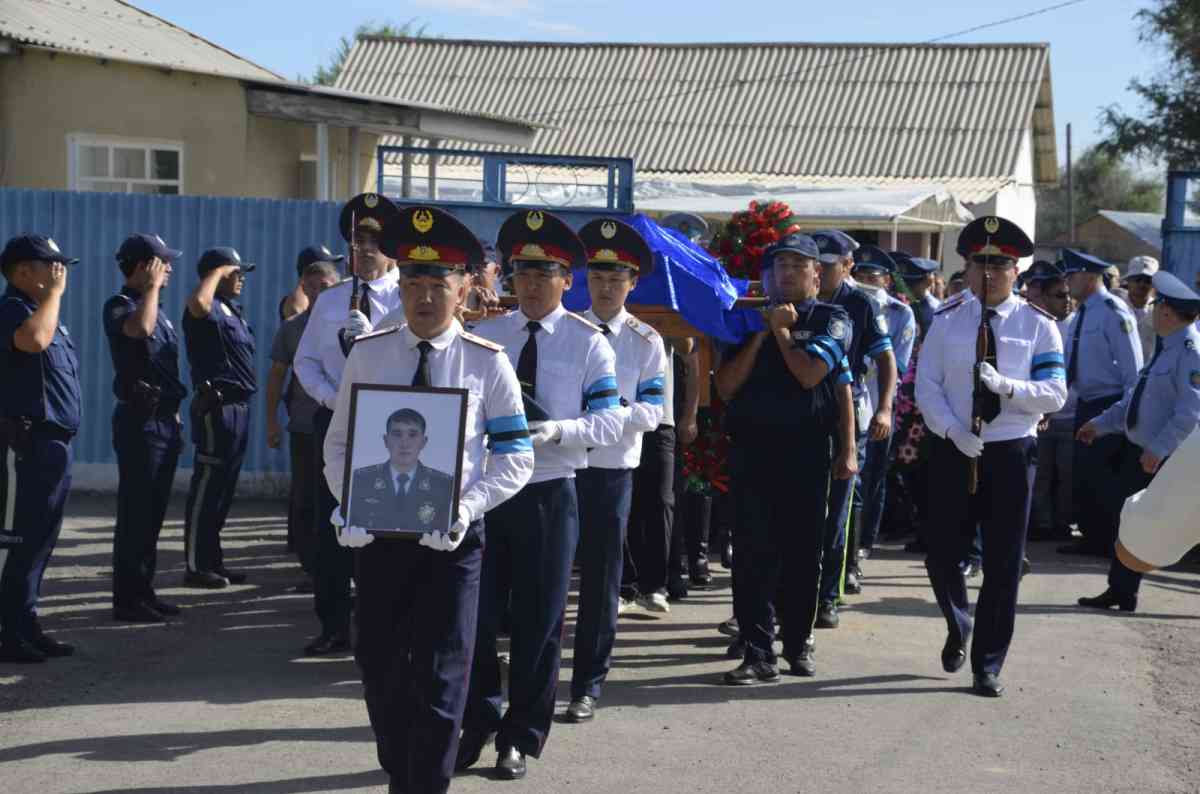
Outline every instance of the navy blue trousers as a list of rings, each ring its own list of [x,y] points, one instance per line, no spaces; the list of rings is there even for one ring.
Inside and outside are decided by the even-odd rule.
[[[0,546],[0,636],[31,639],[39,633],[36,609],[45,570],[60,533],[65,502],[71,485],[72,447],[62,434],[47,433],[34,429],[28,453],[19,457],[0,439],[0,528],[6,531],[8,541]]]
[[[402,791],[436,794],[447,791],[453,774],[472,665],[483,553],[483,522],[473,523],[459,548],[452,552],[433,551],[410,540],[380,538],[354,553],[355,575],[359,590],[359,603],[356,613],[357,637],[355,656],[361,671],[368,714],[375,735],[379,763]]]
[[[1013,635],[1022,560],[1024,553],[1036,459],[1036,439],[1032,437],[986,443],[979,464],[979,484],[975,496],[968,493],[968,459],[949,441],[935,436],[931,442],[929,513],[926,566],[934,594],[952,636],[961,639],[972,632],[966,581],[960,568],[977,531],[981,532],[983,581],[976,606],[971,658],[974,673],[1000,673]]]
[[[644,433],[640,462],[633,475],[633,494],[628,519],[622,574],[625,595],[630,598],[665,591],[667,585],[671,540],[675,517],[675,463],[676,431],[672,425],[659,425],[655,431]]]
[[[181,427],[173,411],[148,418],[127,404],[118,404],[113,415],[113,444],[118,460],[119,479],[116,523],[113,542],[113,606],[131,606],[155,598],[153,583],[157,566],[157,544],[168,505],[182,444]]]
[[[212,572],[224,569],[223,552],[220,543],[220,536],[231,506],[248,444],[249,424],[249,405],[243,402],[223,405],[203,416],[192,410],[192,438],[195,445],[194,467],[187,500],[185,519],[185,549],[188,572]]]
[[[577,472],[576,483],[580,516],[579,549],[580,579],[578,613],[575,631],[571,693],[572,698],[587,696],[599,698],[602,685],[609,671],[618,622],[617,610],[622,578],[624,537],[631,504],[633,470],[589,468]]]
[[[859,546],[868,550],[872,549],[877,541],[886,499],[886,483],[890,460],[891,435],[882,440],[870,440],[866,442],[865,454],[857,483],[862,505],[861,518],[861,526],[857,528],[859,535]]]
[[[329,519],[339,502],[330,491],[324,473],[323,447],[333,412],[321,407],[315,416],[314,457],[318,475],[313,492],[315,531],[310,558],[314,585],[314,607],[324,634],[337,634],[346,632],[350,624],[352,603],[351,594],[351,581],[354,570],[353,550],[338,545],[335,530]]]
[[[854,487],[857,477],[852,477],[846,480],[830,480],[828,492],[828,510],[826,516],[822,552],[822,565],[820,589],[820,601],[825,602],[837,601],[842,596],[847,553],[847,534],[849,530]],[[855,439],[859,470],[863,469],[867,434],[861,431]]]
[[[746,643],[745,660],[775,662],[772,600],[783,634],[784,656],[797,655],[811,633],[816,618],[823,538],[830,483],[831,441],[827,435],[802,440],[779,438],[773,447],[747,447],[740,438],[731,448],[729,464],[735,513],[734,536],[733,602],[741,639]],[[780,463],[779,449],[803,450],[803,465],[800,469]]]
[[[1104,491],[1099,497],[1106,510],[1116,518],[1118,535],[1120,515],[1126,499],[1147,487],[1156,475],[1144,472],[1140,462],[1144,449],[1131,442],[1121,434],[1118,450],[1115,456],[1107,461],[1103,469],[1106,479],[1102,485]],[[1123,566],[1114,554],[1108,574],[1108,586],[1124,596],[1135,596],[1140,588],[1142,575]]]
[[[477,634],[469,697],[463,724],[469,729],[497,735],[497,748],[514,748],[529,756],[539,758],[550,730],[559,675],[564,618],[573,555],[580,534],[575,480],[562,478],[527,485],[515,496],[487,514],[487,540],[483,561]],[[502,688],[496,641],[505,609],[511,600],[511,630],[508,711],[502,711]]]
[[[1097,437],[1091,445],[1075,441],[1072,477],[1073,485],[1072,494],[1078,526],[1087,544],[1099,550],[1111,550],[1116,540],[1119,527],[1119,510],[1115,515],[1109,512],[1112,502],[1110,491],[1116,481],[1112,471],[1112,461],[1120,452],[1122,444],[1127,442],[1121,433]],[[1077,405],[1075,420],[1075,431],[1120,399],[1121,394],[1090,401],[1080,400]]]

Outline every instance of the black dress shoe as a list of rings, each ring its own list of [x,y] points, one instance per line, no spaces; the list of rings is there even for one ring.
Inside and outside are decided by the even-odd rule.
[[[46,662],[47,656],[30,643],[19,637],[11,637],[0,641],[0,663],[16,663],[21,664]]]
[[[595,699],[586,695],[579,698],[573,699],[568,706],[566,710],[566,721],[573,723],[580,723],[592,720],[595,715]]]
[[[527,769],[525,755],[515,748],[509,748],[499,753],[495,767],[496,774],[500,779],[515,780],[525,777]]]
[[[137,603],[113,606],[113,619],[122,622],[145,623],[164,623],[166,618],[148,603],[141,602]]]
[[[149,597],[145,602],[155,611],[164,616],[176,616],[180,615],[182,610],[176,605],[162,600],[156,595]]]
[[[1082,606],[1108,610],[1115,607],[1124,612],[1135,612],[1137,605],[1137,595],[1125,596],[1118,593],[1111,588],[1107,588],[1101,595],[1094,597],[1082,597],[1078,599],[1078,604]]]
[[[780,680],[780,675],[777,666],[768,662],[755,662],[745,661],[735,669],[724,674],[724,683],[731,685],[751,685],[759,683],[772,683]]]
[[[185,574],[183,582],[185,586],[202,588],[207,589],[222,589],[228,586],[229,582],[225,577],[215,572],[209,571],[189,571]]]
[[[845,593],[853,595],[861,594],[862,590],[861,580],[859,571],[855,569],[850,569],[846,571],[844,589]]]
[[[839,624],[838,608],[835,602],[827,601],[819,604],[816,620],[814,624],[816,628],[829,629],[836,629]]]
[[[974,560],[967,560],[961,563],[960,568],[965,579],[972,579],[978,576],[981,571],[981,566],[979,562]]]
[[[48,658],[60,658],[74,655],[75,649],[71,644],[59,641],[43,633],[39,629],[30,641],[30,644]]]
[[[307,645],[304,649],[304,653],[309,656],[318,656],[348,652],[351,646],[348,634],[344,632],[336,632],[334,633],[323,633]]]
[[[795,676],[810,677],[815,675],[815,663],[813,657],[813,648],[810,646],[804,649],[801,653],[788,658],[790,673]]]
[[[735,638],[727,648],[725,654],[728,658],[735,659],[740,659],[745,656],[746,644],[739,638]]]
[[[706,587],[710,585],[712,581],[712,577],[707,556],[702,556],[692,561],[690,567],[690,581],[693,586],[700,587]]]
[[[740,632],[736,617],[732,617],[722,622],[716,627],[718,632],[726,636],[735,637],[739,636]]]
[[[941,660],[944,671],[948,673],[954,673],[961,669],[966,660],[965,648],[970,635],[957,640],[952,634],[947,637],[941,653]]]
[[[468,769],[478,762],[483,750],[494,738],[494,734],[468,729],[464,729],[460,739],[455,766],[455,770],[459,772]]]
[[[731,543],[727,543],[722,549],[721,556],[721,566],[728,570],[732,570],[733,564],[733,547]]]
[[[1000,698],[1004,691],[1004,687],[1000,682],[996,674],[988,673],[984,674],[975,674],[974,679],[973,692],[978,695],[985,697]]]
[[[230,584],[239,585],[246,583],[247,579],[247,575],[239,571],[234,571],[223,567],[216,569],[216,573],[227,579]]]
[[[672,574],[667,585],[667,596],[669,601],[679,601],[687,597],[689,593],[686,580],[680,574]]]

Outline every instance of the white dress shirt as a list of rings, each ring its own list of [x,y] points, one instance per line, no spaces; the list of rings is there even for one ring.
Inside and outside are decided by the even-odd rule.
[[[606,326],[610,332],[605,338],[615,352],[618,390],[624,403],[631,410],[618,444],[594,448],[588,454],[588,466],[609,469],[633,469],[639,466],[641,455],[642,433],[657,429],[664,415],[665,373],[668,363],[662,338],[652,327],[634,317],[623,308],[609,322],[603,322],[590,309],[582,313],[584,317],[602,328]]]
[[[429,341],[433,347],[428,356],[431,387],[464,388],[468,393],[460,504],[469,522],[480,519],[489,510],[516,494],[526,483],[533,471],[534,457],[528,434],[520,388],[511,364],[496,346],[465,333],[455,321],[446,332]],[[350,352],[336,398],[336,405],[324,445],[325,475],[331,491],[340,502],[342,495],[352,383],[411,385],[419,358],[418,342],[422,341],[405,326],[361,336]],[[485,438],[489,440],[490,452],[485,446]]]
[[[613,350],[593,324],[567,311],[561,305],[539,321],[542,329],[536,336],[538,352],[535,399],[562,428],[560,440],[536,448],[536,465],[530,483],[575,477],[575,470],[587,467],[587,448],[614,445],[620,440],[629,409],[619,407]],[[515,369],[529,334],[526,327],[530,319],[518,310],[504,316],[483,321],[474,332],[501,345]]]
[[[312,307],[310,318],[300,341],[293,364],[294,373],[307,393],[319,403],[332,410],[347,359],[342,350],[339,332],[349,313],[349,303],[353,287],[351,279],[346,279],[321,293]],[[360,281],[360,285],[367,290],[372,322],[378,322],[401,306],[398,270],[393,268],[380,278],[372,281]]]
[[[1022,299],[1011,295],[995,308],[997,315],[991,322],[997,349],[997,371],[1013,382],[1012,396],[1002,395],[1000,413],[995,420],[983,425],[982,438],[985,443],[1034,436],[1041,417],[1062,409],[1067,397],[1062,338],[1054,320]],[[941,437],[947,437],[949,429],[957,425],[969,429],[971,424],[977,332],[980,324],[981,305],[973,294],[936,314],[921,350],[916,378],[916,401],[930,431]]]

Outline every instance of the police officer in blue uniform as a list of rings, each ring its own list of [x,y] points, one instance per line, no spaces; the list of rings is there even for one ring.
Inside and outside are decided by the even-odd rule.
[[[907,371],[916,336],[916,323],[912,309],[887,291],[887,278],[895,274],[896,265],[892,257],[875,246],[862,246],[854,252],[855,265],[852,274],[861,289],[876,302],[879,312],[884,317],[899,374]],[[890,458],[891,434],[881,439],[872,439],[867,442],[864,463],[856,486],[862,506],[858,536],[859,556],[869,555],[877,539],[886,497],[886,482]],[[879,400],[878,368],[869,367],[866,383],[874,406]],[[852,592],[852,580],[861,581],[858,559],[852,556],[848,564],[856,575],[847,572],[846,592]]]
[[[1067,396],[1061,336],[1052,316],[1013,294],[1019,258],[1032,254],[1033,244],[1020,228],[1005,219],[988,215],[967,225],[959,236],[958,251],[968,263],[969,294],[939,310],[922,347],[917,368],[916,401],[932,434],[927,569],[934,595],[947,623],[948,635],[940,656],[945,672],[955,672],[965,664],[969,639],[975,694],[998,698],[1004,690],[998,678],[1012,638],[1036,458],[1036,428],[1042,416],[1062,408]],[[978,530],[982,532],[983,578],[972,627],[965,578],[960,566],[966,548]],[[983,340],[986,352],[981,361],[977,353]]]
[[[1077,430],[1116,403],[1136,384],[1144,359],[1136,318],[1126,304],[1106,289],[1103,280],[1108,264],[1092,256],[1070,249],[1064,249],[1062,256],[1070,291],[1078,306],[1064,341],[1067,365],[1067,384],[1077,398],[1075,426]],[[1076,442],[1073,473],[1073,496],[1078,527],[1083,536],[1080,542],[1060,547],[1059,553],[1111,556],[1116,539],[1119,516],[1106,512],[1106,499],[1097,490],[1095,483],[1104,479],[1107,464],[1119,451],[1122,439],[1118,433],[1100,437],[1092,445]]]
[[[794,675],[814,676],[812,629],[816,620],[827,497],[831,479],[845,483],[855,475],[857,462],[850,369],[846,356],[852,333],[851,319],[843,307],[819,302],[818,245],[807,235],[791,234],[772,246],[763,257],[764,286],[772,303],[767,313],[768,328],[723,351],[715,379],[718,392],[727,403],[726,427],[732,438],[729,465],[736,512],[733,583],[734,609],[744,650],[742,663],[723,677],[727,684],[742,685],[779,680],[771,599],[783,631],[784,655]],[[799,474],[789,457],[803,462]]]
[[[162,622],[165,616],[177,615],[180,608],[157,597],[153,586],[157,557],[157,543],[168,504],[182,443],[180,404],[188,393],[180,378],[178,334],[160,306],[161,292],[169,282],[173,263],[181,255],[156,235],[134,234],[125,240],[115,256],[126,283],[119,293],[105,301],[102,317],[115,373],[113,388],[117,400],[112,417],[113,443],[117,455],[119,475],[118,501],[113,550],[113,613],[116,620],[136,622]]]
[[[1152,319],[1157,337],[1155,350],[1132,389],[1127,390],[1121,400],[1081,427],[1077,436],[1083,444],[1094,445],[1103,436],[1116,435],[1120,446],[1117,454],[1100,473],[1104,478],[1093,482],[1093,487],[1106,510],[1119,519],[1125,499],[1147,487],[1167,458],[1174,453],[1200,422],[1200,331],[1195,323],[1200,316],[1200,296],[1170,272],[1158,271],[1151,277],[1159,298],[1154,302]],[[1095,597],[1078,599],[1080,605],[1105,609],[1117,607],[1122,611],[1135,611],[1142,575],[1124,566],[1118,556],[1111,561],[1106,591]]]
[[[939,268],[938,262],[926,258],[914,257],[904,254],[896,257],[897,252],[891,252],[898,265],[898,274],[903,280],[906,288],[913,298],[911,305],[918,328],[918,342],[924,339],[933,320],[934,314],[941,306],[941,302],[932,293],[934,274]]]
[[[0,268],[7,283],[0,305],[0,449],[0,662],[31,663],[73,654],[73,647],[44,634],[36,612],[42,579],[61,528],[64,504],[71,484],[72,440],[80,425],[82,409],[78,359],[69,331],[60,321],[61,300],[67,284],[67,267],[79,261],[66,256],[51,237],[27,234],[10,239],[0,255]]]
[[[892,430],[892,410],[898,379],[896,363],[885,320],[874,301],[860,289],[852,286],[847,277],[854,261],[844,235],[817,232],[812,236],[820,251],[821,274],[819,300],[843,307],[851,320],[852,336],[845,351],[850,363],[856,422],[856,448],[861,469],[868,439],[878,441],[889,437]],[[857,528],[861,521],[852,511],[854,479],[831,482],[823,552],[820,603],[816,624],[817,628],[837,628],[839,621],[837,606],[843,591],[848,560],[856,560],[857,530],[851,532],[851,523]],[[865,378],[869,361],[877,367],[879,403],[871,412]],[[851,566],[850,588],[852,592],[859,589],[857,575]]]
[[[238,301],[246,276],[256,266],[243,263],[240,254],[232,247],[214,247],[202,253],[197,266],[200,282],[187,301],[182,324],[194,393],[189,409],[196,457],[187,500],[185,519],[186,585],[214,589],[245,582],[245,574],[229,570],[225,565],[219,537],[230,508],[247,447],[249,432],[249,400],[257,389],[254,334]]]

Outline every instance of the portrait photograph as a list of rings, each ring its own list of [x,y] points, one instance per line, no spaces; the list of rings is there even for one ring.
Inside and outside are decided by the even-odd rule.
[[[357,526],[376,534],[416,538],[431,531],[448,532],[456,517],[460,490],[467,398],[467,390],[354,383],[352,388],[343,505],[347,505],[346,525]]]

